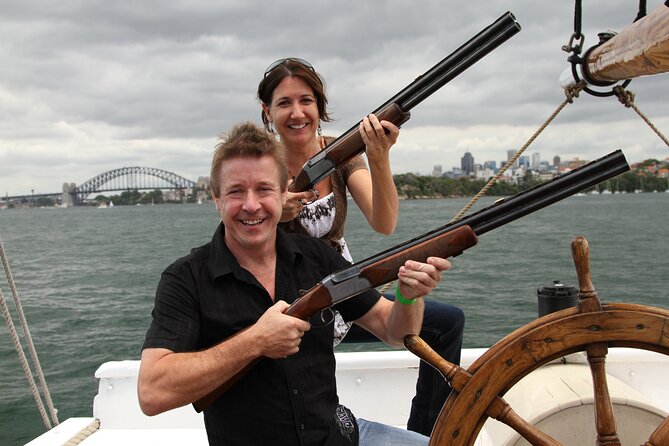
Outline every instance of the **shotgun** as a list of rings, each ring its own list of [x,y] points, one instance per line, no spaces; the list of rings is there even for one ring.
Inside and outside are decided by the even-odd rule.
[[[381,120],[390,121],[398,127],[409,119],[411,109],[514,35],[522,29],[511,12],[507,12],[445,58],[420,76],[373,112]],[[365,145],[359,132],[358,123],[329,144],[306,162],[289,188],[290,192],[306,191],[329,175],[337,168],[364,151]]]
[[[429,256],[448,257],[456,256],[477,243],[477,236],[536,211],[556,202],[628,171],[629,167],[622,151],[617,150],[601,158],[574,170],[511,196],[497,201],[490,206],[403,243],[329,275],[292,303],[285,314],[304,319],[331,306],[396,279],[400,267],[408,260],[424,262]],[[237,381],[262,358],[257,358],[216,390],[193,403],[198,412],[205,409]]]

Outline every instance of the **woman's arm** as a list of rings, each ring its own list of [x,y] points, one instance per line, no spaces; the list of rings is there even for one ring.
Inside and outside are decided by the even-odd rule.
[[[371,114],[363,119],[360,125],[360,131],[362,138],[366,145],[366,154],[369,165],[369,171],[362,169],[353,172],[348,179],[347,185],[351,195],[373,229],[381,234],[391,234],[395,229],[398,217],[399,202],[390,167],[389,150],[396,141],[399,134],[399,128],[388,121],[378,121],[375,115]]]

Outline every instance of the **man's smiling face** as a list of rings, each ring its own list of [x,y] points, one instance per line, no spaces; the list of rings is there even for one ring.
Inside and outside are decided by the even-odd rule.
[[[275,160],[269,156],[257,157],[242,157],[224,161],[219,177],[220,191],[220,196],[215,199],[216,205],[225,228],[225,239],[228,246],[234,253],[240,250],[259,253],[267,249],[274,249],[276,238],[276,229],[281,217],[286,192],[281,190],[278,169]]]

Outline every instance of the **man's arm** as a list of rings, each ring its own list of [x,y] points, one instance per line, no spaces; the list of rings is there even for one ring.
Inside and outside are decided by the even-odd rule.
[[[188,404],[208,394],[235,376],[237,372],[259,357],[281,358],[296,353],[303,335],[310,327],[308,322],[283,314],[288,305],[285,301],[279,301],[269,309],[263,315],[254,325],[207,349],[197,352],[177,353],[161,348],[147,348],[142,353],[138,383],[138,394],[140,407],[145,414],[151,416]]]
[[[398,347],[403,345],[403,338],[408,334],[418,334],[421,328],[423,315],[424,305],[422,298],[431,292],[441,280],[441,272],[449,269],[451,264],[448,260],[436,257],[429,257],[425,263],[409,260],[400,269],[398,275],[398,287],[403,298],[411,300],[415,299],[415,302],[409,305],[401,303],[397,298],[394,302],[382,298],[364,315],[355,322],[389,345]]]

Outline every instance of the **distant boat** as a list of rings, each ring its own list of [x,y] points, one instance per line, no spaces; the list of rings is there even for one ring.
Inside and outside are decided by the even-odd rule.
[[[639,189],[635,189],[634,193],[640,193],[645,192],[642,179],[643,178],[639,177],[640,184],[640,188]]]
[[[197,204],[202,204],[202,199],[200,198],[198,198]]]
[[[100,202],[98,206],[96,207],[99,209],[104,209],[109,207],[106,202]]]
[[[605,189],[601,191],[601,194],[610,194],[612,193],[609,186],[609,182],[607,181]]]
[[[109,205],[110,209],[112,207],[114,207],[114,205],[113,201],[110,200]]]

